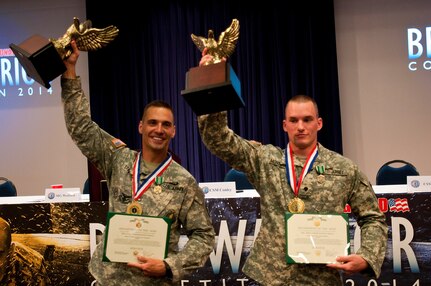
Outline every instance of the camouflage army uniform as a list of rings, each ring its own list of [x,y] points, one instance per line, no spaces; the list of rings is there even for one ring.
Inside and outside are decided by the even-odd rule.
[[[198,120],[200,133],[203,141],[209,150],[233,167],[246,173],[250,181],[255,187],[261,198],[261,205],[262,225],[258,236],[243,268],[244,273],[263,285],[304,286],[320,285],[324,286],[343,285],[342,280],[338,271],[327,267],[323,264],[287,264],[285,256],[286,251],[284,214],[288,209],[287,204],[294,197],[294,193],[289,184],[286,176],[285,157],[285,150],[271,145],[263,145],[257,146],[235,134],[227,125],[227,112],[222,112],[208,115],[199,116]],[[345,205],[349,203],[362,230],[362,246],[357,252],[368,262],[371,268],[366,271],[370,275],[379,276],[385,255],[387,240],[387,227],[384,215],[380,212],[375,194],[368,180],[350,160],[319,145],[318,154],[311,171],[307,174],[302,183],[299,192],[299,196],[305,203],[305,212],[314,213],[343,213]],[[318,175],[315,167],[322,164],[325,168],[323,182],[317,180]],[[305,162],[295,158],[296,173],[300,174]]]
[[[103,240],[98,245],[92,257],[89,267],[90,271],[99,283],[103,285],[171,285],[177,283],[181,277],[192,272],[203,265],[213,249],[215,233],[205,205],[204,194],[191,174],[180,165],[173,161],[163,174],[162,193],[154,192],[154,184],[143,194],[139,201],[143,209],[143,214],[151,216],[164,216],[172,219],[168,255],[165,260],[169,265],[173,274],[173,279],[145,277],[140,269],[129,267],[124,263],[110,263],[101,261],[103,254]],[[74,80],[62,78],[62,99],[64,106],[66,123],[69,134],[85,156],[99,169],[108,182],[109,192],[109,212],[126,212],[127,205],[132,201],[132,168],[137,152],[128,148],[120,141],[108,134],[90,119],[89,103],[81,88],[80,78]],[[178,246],[181,224],[188,235],[188,242],[180,252]],[[141,159],[141,166],[140,183],[150,172]]]
[[[18,242],[12,242],[9,255],[8,253],[8,262],[3,279],[0,281],[0,285],[5,286],[45,286],[50,285],[50,280],[47,275],[44,258],[40,253]]]

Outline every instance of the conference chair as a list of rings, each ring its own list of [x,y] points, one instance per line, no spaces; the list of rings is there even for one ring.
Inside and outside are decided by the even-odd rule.
[[[0,196],[17,196],[17,191],[15,186],[12,181],[4,177],[0,177]]]
[[[247,176],[243,172],[236,170],[232,168],[225,175],[224,180],[225,182],[230,181],[234,181],[236,184],[236,189],[238,190],[251,189],[255,189],[255,188],[248,180]]]
[[[398,159],[396,160],[392,160],[385,163],[380,167],[377,173],[376,178],[376,185],[382,185],[403,184],[407,184],[407,176],[414,176],[419,175],[419,173],[413,164],[403,160]]]
[[[84,194],[89,194],[90,192],[90,187],[89,178],[87,178],[84,183],[83,187],[83,191],[81,192]]]

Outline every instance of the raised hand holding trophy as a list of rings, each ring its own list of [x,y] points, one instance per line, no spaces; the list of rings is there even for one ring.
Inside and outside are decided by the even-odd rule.
[[[80,23],[79,19],[75,17],[73,23],[62,37],[55,39],[51,38],[47,39],[39,35],[34,35],[24,41],[20,45],[11,44],[9,46],[28,75],[30,77],[47,88],[50,88],[50,81],[62,74],[67,69],[62,61],[71,55],[72,49],[70,44],[71,40],[75,40],[80,51],[94,51],[105,46],[113,40],[117,36],[119,31],[116,27],[112,25],[102,29],[92,28],[92,24],[90,20]]]
[[[237,108],[245,106],[244,102],[241,96],[241,90],[240,83],[234,71],[231,66],[226,60],[233,52],[239,37],[239,20],[233,19],[232,23],[224,32],[220,34],[218,41],[215,40],[213,31],[209,29],[208,38],[206,38],[192,34],[191,38],[200,51],[207,55],[211,55],[211,61],[206,62],[201,66],[191,68],[186,74],[186,87],[181,93],[196,115],[200,115],[218,112]]]

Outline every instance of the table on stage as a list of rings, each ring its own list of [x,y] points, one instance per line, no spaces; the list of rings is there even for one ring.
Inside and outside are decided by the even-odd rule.
[[[93,280],[87,269],[87,264],[94,248],[104,229],[108,207],[108,202],[90,202],[88,195],[83,195],[81,202],[45,203],[43,196],[3,198],[0,207],[0,216],[8,220],[11,224],[13,232],[13,239],[22,242],[43,254],[47,262],[49,274],[54,285],[91,285]],[[368,285],[375,286],[379,285],[406,286],[431,285],[431,211],[430,192],[407,193],[406,185],[390,185],[388,186],[374,186],[380,207],[385,214],[389,228],[388,247],[380,279],[374,279],[357,275],[344,277],[344,284],[348,286]],[[203,268],[199,269],[192,275],[183,280],[183,285],[259,285],[255,282],[246,278],[241,269],[248,255],[260,226],[260,200],[255,190],[246,190],[234,197],[226,198],[206,198],[207,207],[215,228],[217,237],[213,252]],[[349,221],[352,252],[359,247],[359,229],[352,216]],[[187,239],[184,235],[179,242],[183,245]]]

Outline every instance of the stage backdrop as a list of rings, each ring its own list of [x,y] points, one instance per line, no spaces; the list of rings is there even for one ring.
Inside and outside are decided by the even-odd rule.
[[[85,0],[44,0],[40,1],[20,0],[0,0],[0,140],[1,144],[0,155],[2,162],[0,166],[0,176],[9,178],[16,186],[18,195],[43,195],[46,188],[53,184],[62,184],[66,187],[77,187],[82,188],[88,175],[86,159],[75,145],[66,130],[60,95],[60,77],[53,79],[50,90],[46,88],[27,76],[24,70],[9,47],[11,43],[18,45],[31,36],[37,34],[47,38],[60,38],[71,25],[75,16],[82,21],[86,19]],[[84,91],[89,92],[87,52],[81,52],[77,71],[81,77]]]

